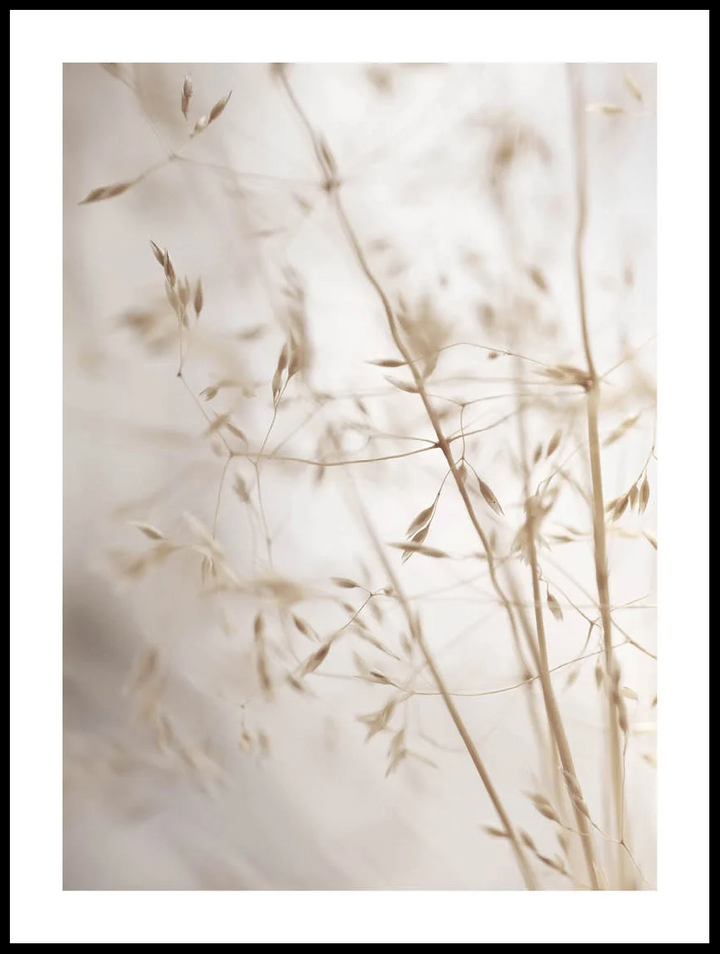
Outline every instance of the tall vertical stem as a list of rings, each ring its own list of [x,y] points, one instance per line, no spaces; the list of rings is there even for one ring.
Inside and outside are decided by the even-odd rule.
[[[573,249],[581,330],[588,375],[586,408],[592,492],[594,559],[598,600],[602,623],[605,672],[612,677],[617,667],[612,644],[612,625],[607,558],[607,546],[599,430],[600,381],[593,358],[587,313],[583,253],[587,216],[587,169],[585,123],[585,108],[581,67],[568,65],[575,144],[576,188],[577,215]],[[608,739],[614,822],[613,837],[622,844],[625,836],[623,751],[620,726],[620,710],[613,693],[607,692]],[[616,857],[619,887],[627,887],[625,853],[619,845]]]

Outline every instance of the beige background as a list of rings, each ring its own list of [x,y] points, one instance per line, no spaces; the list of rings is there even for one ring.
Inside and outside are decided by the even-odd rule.
[[[65,67],[65,867],[65,888],[521,888],[508,846],[480,831],[494,820],[483,789],[436,698],[417,698],[412,705],[414,731],[437,771],[414,761],[386,779],[386,741],[364,742],[356,716],[381,706],[386,690],[346,679],[313,678],[313,700],[284,691],[273,704],[247,706],[248,725],[266,730],[273,748],[269,758],[238,751],[244,700],[255,691],[247,650],[255,607],[241,600],[228,608],[237,633],[222,632],[216,608],[199,596],[197,565],[181,559],[133,587],[119,590],[106,562],[108,548],[142,549],[133,519],[185,536],[184,511],[211,524],[222,463],[202,440],[203,420],[176,376],[176,354],[130,331],[126,314],[163,300],[162,278],[148,240],[168,247],[180,272],[203,279],[207,303],[186,374],[196,394],[223,373],[257,387],[257,398],[240,399],[232,412],[257,447],[269,422],[268,386],[282,342],[281,270],[289,264],[304,277],[313,359],[309,379],[314,389],[350,396],[389,388],[369,360],[393,354],[375,300],[357,271],[321,191],[308,139],[266,66],[178,64],[122,68],[136,93],[95,64]],[[476,65],[433,67],[298,66],[291,75],[298,96],[338,158],[349,213],[384,282],[413,302],[429,294],[460,340],[498,343],[477,318],[484,304],[534,302],[536,325],[524,352],[544,361],[581,361],[571,250],[573,203],[570,115],[564,66]],[[621,104],[629,115],[587,114],[591,213],[587,248],[588,300],[597,364],[603,371],[624,358],[624,348],[646,346],[606,390],[607,432],[628,414],[643,410],[638,426],[604,456],[607,498],[622,493],[643,465],[654,437],[655,268],[655,69],[629,64],[645,100],[640,106],[623,81],[622,64],[586,68],[588,102]],[[328,592],[328,576],[356,576],[368,546],[344,501],[342,468],[316,487],[305,468],[272,464],[262,470],[277,571]],[[423,619],[448,681],[459,692],[485,691],[517,682],[517,663],[487,585],[471,584],[422,603]],[[464,715],[513,816],[549,851],[555,851],[553,833],[522,794],[536,785],[537,762],[521,691],[462,701]],[[420,456],[352,471],[383,539],[400,540],[411,517],[430,502],[444,473],[437,460]],[[209,759],[194,773],[157,752],[147,727],[131,721],[131,700],[122,692],[139,649],[159,644],[172,669],[165,706],[186,739]],[[642,599],[643,606],[615,611],[633,638],[654,651],[654,551],[641,540],[613,538],[610,557],[615,604]],[[602,817],[601,716],[590,661],[561,700],[588,803]],[[628,806],[635,855],[651,884],[655,868],[654,770],[641,756],[654,753],[653,735],[633,735],[627,752]],[[194,78],[194,116],[233,89],[225,114],[183,152],[193,163],[174,163],[109,202],[78,206],[90,189],[135,177],[184,141],[179,91],[188,70]],[[248,577],[267,570],[263,547],[236,498],[222,501],[219,538]],[[439,368],[445,392],[460,396],[503,393],[502,371],[463,351]],[[628,646],[621,651],[625,682],[640,698],[629,704],[634,723],[654,722],[655,663]],[[428,434],[413,396],[374,398],[373,423],[388,434]],[[400,569],[404,586],[418,595],[473,576],[466,566],[413,559]],[[504,214],[493,197],[491,167],[504,136],[529,137],[543,144],[518,161],[506,186]],[[507,453],[510,428],[477,442],[476,459],[495,487],[513,486]],[[457,553],[473,549],[456,500],[447,492],[432,543]],[[588,602],[562,577],[565,569],[594,592],[591,549],[556,552],[559,568],[544,568],[576,600]],[[553,662],[565,662],[582,648],[588,625],[567,612],[563,626],[548,622]],[[288,436],[310,410],[289,391],[275,440]],[[287,446],[312,457],[324,418],[320,413]],[[472,414],[482,427],[512,407],[498,398]],[[338,623],[332,607],[318,599],[312,620],[325,633]],[[539,296],[520,267],[541,266],[551,294]],[[353,672],[349,646],[326,670],[341,675]],[[564,520],[590,519],[569,500]],[[350,398],[331,413],[355,421]],[[236,337],[258,325],[264,336],[249,342]],[[545,886],[562,889],[567,883],[549,873]],[[653,502],[641,525],[653,532]],[[517,527],[519,511],[508,506],[508,524]],[[407,445],[388,440],[384,454]]]

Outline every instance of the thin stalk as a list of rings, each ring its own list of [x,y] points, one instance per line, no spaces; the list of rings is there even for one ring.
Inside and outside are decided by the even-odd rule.
[[[540,577],[537,561],[534,520],[528,519],[526,526],[527,533],[532,536],[532,550],[529,560],[533,587],[537,648],[535,657],[546,709],[555,746],[550,748],[548,762],[550,785],[560,819],[564,824],[567,810],[566,795],[573,805],[580,784],[569,786],[567,774],[563,779],[562,771],[568,772],[577,784],[577,779],[569,746],[557,741],[558,732],[552,730],[553,719],[549,712],[554,711],[558,713],[557,725],[562,730],[562,725],[550,675],[541,605],[538,598]],[[524,398],[527,390],[523,376],[523,360],[518,351],[518,333],[515,324],[511,323],[509,329],[510,354],[514,356],[515,417],[518,430],[520,457],[523,479],[523,495],[526,513],[531,496],[530,485],[530,471],[525,422],[526,405]],[[577,807],[573,813],[580,828],[578,833],[588,869],[594,872],[595,862],[591,842],[592,834],[587,823],[582,827],[584,819],[580,819]],[[505,228],[508,251],[515,267],[519,274],[523,268],[517,253],[519,243],[513,221],[506,213],[502,218]],[[566,760],[564,764],[561,754],[566,749]],[[539,606],[541,616],[539,626],[537,616]]]
[[[348,483],[352,490],[356,510],[389,580],[399,603],[405,615],[411,634],[436,685],[439,693],[482,782],[510,843],[525,884],[528,890],[538,890],[537,880],[505,807],[465,723],[449,691],[435,659],[426,641],[419,618],[412,612],[407,598],[374,527],[348,474]]]
[[[525,499],[526,519],[527,558],[530,567],[533,593],[535,628],[537,636],[539,662],[538,671],[546,709],[549,721],[557,727],[553,733],[556,743],[561,765],[566,778],[570,777],[574,782],[566,787],[572,807],[588,871],[595,874],[591,879],[594,888],[598,888],[595,857],[590,819],[577,780],[577,775],[571,750],[563,725],[559,708],[550,676],[550,672],[542,597],[540,586],[541,577],[537,552],[537,537],[536,498],[530,491],[530,470],[527,464],[528,457],[527,440],[522,405],[517,416],[521,459],[523,467],[523,490]],[[562,810],[562,803],[556,807]]]
[[[587,313],[583,259],[583,250],[587,217],[587,168],[582,77],[581,69],[568,66],[575,144],[576,190],[577,215],[574,240],[574,260],[577,286],[580,324],[588,375],[586,408],[592,491],[594,557],[598,600],[603,632],[605,669],[611,675],[616,667],[612,642],[612,624],[607,557],[607,548],[599,428],[600,381],[593,358]],[[614,815],[613,836],[620,844],[624,844],[625,829],[623,780],[624,774],[619,708],[612,693],[607,693],[608,709],[608,741]],[[626,887],[625,853],[620,850],[617,854],[617,864],[620,887]]]
[[[516,385],[516,420],[517,424],[520,450],[520,459],[523,475],[523,490],[526,507],[530,494],[529,484],[530,478],[530,472],[528,461],[527,445],[525,423],[525,405],[522,392],[522,373],[521,362],[516,359],[518,378]],[[564,822],[565,812],[565,787],[562,783],[558,763],[553,748],[549,751],[547,761],[551,786],[556,804],[556,808]],[[548,676],[551,670],[546,666]],[[542,664],[542,651],[539,658]]]

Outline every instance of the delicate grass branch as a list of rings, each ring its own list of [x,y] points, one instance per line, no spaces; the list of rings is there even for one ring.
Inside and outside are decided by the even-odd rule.
[[[580,323],[588,375],[587,398],[587,424],[593,500],[593,524],[595,571],[604,640],[606,672],[613,673],[616,667],[612,642],[612,620],[610,604],[605,515],[599,430],[600,380],[597,373],[592,351],[587,313],[583,253],[587,216],[587,166],[585,142],[585,110],[581,67],[568,67],[569,73],[575,143],[577,217],[574,240],[574,256]],[[625,843],[625,830],[623,780],[624,774],[620,724],[622,720],[619,704],[612,693],[608,693],[608,728],[610,763],[614,808],[614,832],[617,842]],[[624,853],[618,855],[618,875],[620,888],[627,887],[625,874]]]

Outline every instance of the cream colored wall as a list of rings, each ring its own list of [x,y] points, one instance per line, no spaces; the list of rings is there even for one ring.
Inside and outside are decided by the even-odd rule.
[[[522,888],[508,845],[480,830],[495,820],[482,786],[436,696],[414,698],[408,727],[418,751],[438,764],[438,770],[413,761],[386,779],[386,739],[365,743],[357,716],[382,706],[388,690],[349,679],[308,677],[315,699],[283,690],[272,704],[239,705],[257,692],[250,648],[254,602],[237,598],[224,604],[235,631],[223,632],[216,601],[199,595],[198,561],[183,555],[131,587],[120,587],[108,567],[108,549],[141,549],[148,542],[128,523],[143,520],[173,538],[189,538],[184,512],[212,525],[223,461],[210,452],[199,410],[177,378],[176,345],[155,352],[122,322],[122,315],[163,301],[162,275],[148,242],[169,248],[179,273],[204,280],[205,306],[184,372],[195,395],[221,376],[231,376],[258,392],[233,405],[234,418],[258,448],[270,420],[269,382],[283,341],[282,268],[290,264],[305,280],[312,361],[307,380],[315,390],[352,396],[389,388],[371,360],[394,355],[377,301],[358,270],[323,194],[308,137],[265,66],[177,64],[126,68],[137,94],[96,65],[65,66],[65,310],[65,888]],[[298,66],[291,74],[298,97],[338,159],[347,211],[385,287],[413,303],[428,294],[457,339],[502,346],[507,324],[522,308],[536,307],[537,323],[518,348],[546,363],[583,361],[571,254],[574,207],[570,115],[564,66],[484,65],[425,67]],[[628,115],[587,114],[590,218],[586,254],[589,314],[597,365],[602,371],[644,346],[605,386],[606,434],[628,414],[643,411],[637,426],[605,453],[606,498],[623,493],[642,467],[654,440],[655,241],[655,73],[651,66],[630,66],[645,101],[634,100],[618,64],[586,69],[588,102],[622,104]],[[336,468],[317,486],[304,466],[267,462],[261,472],[276,573],[299,579],[319,595],[302,609],[323,635],[339,624],[329,576],[355,577],[371,559],[366,538],[346,505],[346,468]],[[458,693],[490,691],[519,681],[506,619],[485,580],[417,604],[448,683]],[[458,701],[513,817],[551,854],[557,850],[552,830],[522,795],[542,783],[522,690]],[[351,469],[383,541],[401,540],[412,517],[432,500],[445,471],[432,454]],[[148,644],[159,646],[170,671],[165,709],[198,762],[195,772],[158,753],[147,725],[131,721],[132,699],[122,693],[137,654]],[[613,603],[643,602],[615,614],[637,642],[655,651],[654,550],[642,539],[612,536],[610,558]],[[588,804],[603,818],[602,716],[590,660],[571,689],[556,681]],[[626,759],[628,812],[635,853],[650,883],[655,868],[654,770],[642,756],[654,753],[654,736],[631,734]],[[511,537],[522,520],[511,453],[517,434],[512,423],[475,439],[472,460],[508,507],[504,524],[484,510],[486,524]],[[193,109],[206,109],[232,89],[226,112],[173,162],[111,201],[77,205],[91,189],[135,177],[184,141],[179,89],[188,69],[194,78]],[[437,392],[459,398],[509,393],[515,366],[457,348],[439,368]],[[228,489],[221,500],[218,537],[246,580],[269,571],[259,527]],[[517,165],[506,187],[504,213],[490,189],[490,163],[500,136],[531,129],[553,157],[544,165],[537,149]],[[655,662],[627,645],[620,654],[633,724],[654,722]],[[583,607],[590,602],[565,574],[596,594],[591,548],[588,542],[549,555],[543,571]],[[477,563],[413,559],[397,569],[408,592],[419,595],[477,575]],[[391,434],[429,435],[416,396],[368,397],[375,428]],[[449,485],[429,543],[457,554],[477,549]],[[548,618],[551,663],[558,665],[580,652],[589,626],[567,607],[563,625]],[[309,421],[285,447],[290,456],[313,457],[325,419],[359,420],[348,399]],[[274,432],[281,439],[305,421],[299,387],[290,386]],[[238,751],[243,716],[272,739],[268,758]],[[471,418],[482,427],[513,411],[512,397],[479,403]],[[565,495],[556,519],[590,528],[590,516],[578,496]],[[337,676],[353,673],[349,640],[322,667]],[[503,310],[499,329],[482,328],[477,308],[488,301]],[[520,269],[541,267],[551,292],[542,296]],[[532,411],[528,427],[547,441],[553,427]],[[374,443],[372,457],[407,449],[407,441]],[[654,500],[642,520],[630,516],[625,527],[654,529]],[[269,607],[270,636],[282,646],[284,637]],[[265,334],[254,342],[237,337],[258,325]],[[370,569],[374,587],[387,583],[376,563]],[[309,652],[301,637],[292,644],[301,659]],[[581,418],[568,440],[582,440]],[[393,638],[402,620],[389,612]],[[568,884],[548,873],[546,887]],[[345,436],[348,455],[361,445]],[[622,284],[632,265],[633,287]]]

